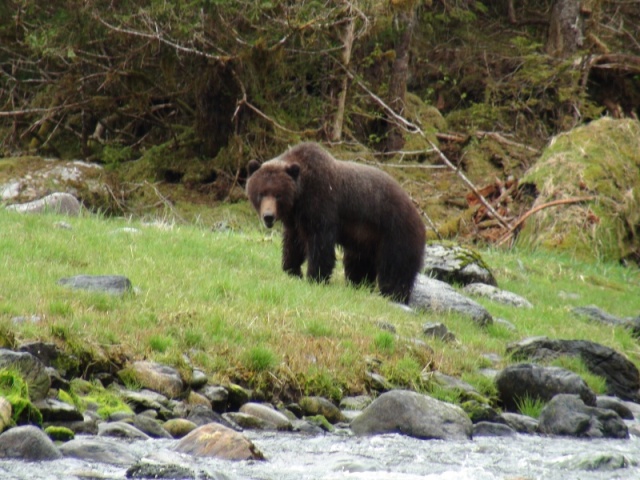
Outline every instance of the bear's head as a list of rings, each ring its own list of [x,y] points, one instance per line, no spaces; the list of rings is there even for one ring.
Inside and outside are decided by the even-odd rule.
[[[272,160],[260,165],[257,161],[253,160],[248,163],[248,178],[246,186],[247,194],[253,206],[259,214],[262,221],[267,228],[272,228],[276,220],[287,221],[292,212],[296,196],[297,184],[300,172],[300,166],[296,163],[289,163],[278,160]]]

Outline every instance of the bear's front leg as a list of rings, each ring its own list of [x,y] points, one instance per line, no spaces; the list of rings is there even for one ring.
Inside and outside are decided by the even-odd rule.
[[[295,230],[285,227],[283,235],[283,247],[282,262],[283,270],[290,275],[300,277],[302,277],[302,272],[301,267],[305,259],[305,247],[299,236]]]
[[[336,235],[330,230],[328,230],[310,235],[308,243],[308,255],[307,278],[317,282],[325,282],[329,280],[335,265],[336,259],[335,255]]]

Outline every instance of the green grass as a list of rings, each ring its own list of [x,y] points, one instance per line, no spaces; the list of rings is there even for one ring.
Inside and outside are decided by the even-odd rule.
[[[640,359],[639,343],[624,330],[591,322],[570,313],[573,306],[596,305],[615,316],[636,316],[640,311],[640,275],[637,269],[606,263],[588,263],[544,252],[490,250],[481,252],[502,288],[518,293],[534,304],[533,309],[520,309],[478,299],[494,315],[514,323],[516,332],[498,325],[483,329],[463,316],[406,312],[374,293],[347,286],[338,263],[333,280],[322,286],[286,276],[280,269],[280,233],[260,229],[257,221],[233,232],[214,232],[206,225],[147,225],[139,222],[90,216],[63,219],[73,227],[69,230],[53,228],[60,217],[23,215],[0,210],[0,333],[5,344],[37,339],[67,344],[73,352],[96,352],[107,357],[125,352],[132,359],[149,359],[184,367],[184,353],[215,382],[232,381],[282,392],[286,384],[299,393],[326,394],[333,398],[365,391],[366,373],[375,358],[380,373],[386,373],[400,386],[423,389],[420,373],[436,369],[453,376],[463,376],[482,391],[490,390],[477,369],[489,366],[482,354],[495,353],[505,358],[497,368],[506,365],[505,345],[529,336],[545,335],[554,338],[593,340],[618,350],[638,364]],[[136,292],[122,297],[72,290],[56,284],[60,278],[81,274],[115,274],[128,276]],[[457,344],[423,338],[422,323],[442,320],[458,339]],[[397,328],[397,335],[379,329],[379,323],[391,323]],[[40,317],[40,322],[12,322],[13,317]],[[423,339],[433,348],[433,353],[410,340]],[[137,234],[121,230],[125,227],[138,229]]]
[[[534,418],[539,418],[542,411],[546,405],[546,404],[542,399],[538,398],[534,398],[527,395],[522,398],[516,399],[516,406],[519,412],[524,415]]]

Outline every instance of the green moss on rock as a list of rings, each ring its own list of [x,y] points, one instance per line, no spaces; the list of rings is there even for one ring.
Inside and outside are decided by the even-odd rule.
[[[567,204],[542,209],[529,218],[519,236],[520,243],[531,246],[565,251],[582,258],[597,258],[616,261],[640,254],[638,240],[640,233],[640,122],[632,119],[615,120],[610,118],[603,118],[554,138],[537,163],[525,175],[521,182],[535,185],[539,194],[533,207],[557,200],[584,199]]]
[[[69,392],[60,392],[59,396],[62,400],[73,403],[80,411],[86,410],[90,404],[97,406],[97,413],[101,418],[108,419],[112,414],[120,412],[129,413],[133,413],[131,408],[120,396],[117,391],[106,389],[97,382],[93,383],[78,379],[74,379],[71,383],[71,388]]]
[[[18,371],[8,369],[4,369],[0,371],[0,396],[5,398],[11,404],[12,412],[11,422],[16,425],[32,424],[41,426],[43,420],[41,412],[33,405],[29,398],[29,393],[28,386]]]
[[[55,441],[66,442],[71,440],[75,437],[74,433],[71,429],[64,427],[53,426],[49,426],[45,428],[44,432],[48,435],[51,440]]]

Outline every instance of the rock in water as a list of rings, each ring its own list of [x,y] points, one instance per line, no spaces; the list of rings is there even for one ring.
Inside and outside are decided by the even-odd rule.
[[[264,456],[252,442],[243,435],[233,430],[216,423],[210,423],[193,430],[178,442],[174,449],[179,452],[201,457],[213,457],[230,460],[264,460]]]
[[[402,390],[394,390],[383,394],[375,400],[357,417],[351,423],[351,428],[356,435],[365,435],[391,433],[398,433],[422,439],[470,439],[472,432],[472,423],[468,416],[460,407],[440,401],[429,396]]]

